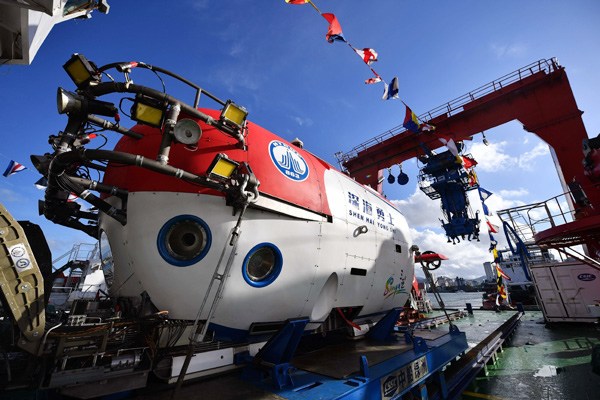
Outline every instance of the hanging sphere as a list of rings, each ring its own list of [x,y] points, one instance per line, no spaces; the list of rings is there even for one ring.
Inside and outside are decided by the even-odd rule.
[[[398,184],[402,185],[406,185],[409,181],[409,179],[408,175],[403,172],[400,172],[397,179],[398,180]]]

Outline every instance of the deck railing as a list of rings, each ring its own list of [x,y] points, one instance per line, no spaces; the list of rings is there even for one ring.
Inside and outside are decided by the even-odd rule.
[[[418,116],[419,120],[425,122],[444,114],[451,116],[463,111],[463,106],[471,102],[484,96],[499,90],[506,86],[519,81],[536,73],[541,72],[550,73],[560,68],[560,66],[556,58],[539,60],[501,77],[452,100]],[[356,146],[348,152],[339,152],[335,153],[337,160],[341,164],[358,156],[358,153],[365,150],[370,147],[383,141],[406,131],[402,125],[398,125]]]
[[[544,201],[531,204],[498,211],[497,214],[501,220],[510,224],[514,229],[524,243],[530,243],[534,242],[534,235],[539,232],[570,222],[574,221],[574,213],[569,206],[571,199],[571,193],[567,192]]]

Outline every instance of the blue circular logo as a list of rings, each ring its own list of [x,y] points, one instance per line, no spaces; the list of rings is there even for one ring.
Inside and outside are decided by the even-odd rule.
[[[596,279],[596,277],[594,274],[588,273],[583,273],[578,275],[578,279],[584,281],[592,281]]]
[[[283,175],[292,180],[299,182],[306,180],[309,174],[309,170],[308,165],[302,156],[293,148],[283,142],[274,140],[269,143],[269,153],[272,161],[277,168]]]

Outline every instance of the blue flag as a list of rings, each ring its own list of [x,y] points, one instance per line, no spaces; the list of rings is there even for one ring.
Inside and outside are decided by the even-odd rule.
[[[493,194],[480,186],[478,188],[480,200],[483,202]]]
[[[384,100],[394,99],[398,99],[399,97],[399,91],[398,78],[394,77],[389,85],[385,84],[384,92],[382,98]]]

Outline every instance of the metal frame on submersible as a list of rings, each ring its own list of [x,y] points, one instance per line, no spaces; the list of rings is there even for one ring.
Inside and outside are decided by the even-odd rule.
[[[40,207],[40,213],[53,222],[83,231],[94,238],[98,238],[98,210],[113,218],[123,225],[127,223],[126,201],[128,193],[125,189],[107,185],[78,175],[78,168],[85,167],[104,172],[105,166],[96,162],[108,162],[139,167],[224,193],[235,214],[257,200],[259,182],[247,163],[237,163],[234,172],[228,177],[213,178],[209,172],[204,176],[169,165],[169,153],[172,142],[190,144],[189,138],[175,134],[178,120],[181,114],[197,119],[236,139],[240,148],[245,148],[246,111],[229,100],[225,102],[184,78],[170,71],[141,62],[120,62],[108,64],[99,68],[79,54],[74,54],[64,67],[77,86],[76,93],[59,88],[57,94],[58,113],[68,115],[67,126],[57,136],[51,135],[49,141],[54,149],[54,153],[31,157],[34,166],[48,180],[44,200]],[[143,135],[121,127],[118,109],[113,103],[97,100],[98,97],[115,93],[135,93],[134,107],[140,105],[159,115],[158,121],[150,121],[132,114],[132,118],[140,123],[160,128],[163,137],[155,161],[139,155],[117,151],[86,149],[84,145],[90,141],[85,129],[89,125],[116,132],[134,139],[141,139]],[[196,93],[193,106],[156,89],[136,84],[129,78],[132,68],[144,68],[155,73],[165,86],[159,73],[169,76],[195,89]],[[196,109],[202,93],[223,107],[221,118],[216,119]],[[92,211],[80,211],[80,205],[67,201],[71,192],[95,207]],[[91,191],[113,195],[123,200],[123,205],[119,208],[95,195]],[[105,72],[111,68],[123,73],[125,80],[119,83]],[[239,121],[228,118],[226,112],[232,106],[243,117]],[[198,125],[199,133],[195,133],[191,140],[197,142],[202,134]],[[115,117],[115,124],[96,115]],[[110,78],[111,82],[101,82],[102,74]],[[81,219],[88,220],[88,224],[81,223]]]

